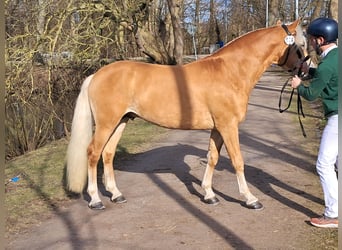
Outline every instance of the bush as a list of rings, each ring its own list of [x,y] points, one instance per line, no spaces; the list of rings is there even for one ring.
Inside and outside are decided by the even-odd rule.
[[[7,89],[5,102],[6,114],[5,126],[6,134],[6,160],[36,149],[44,145],[48,142],[68,136],[75,102],[81,85],[87,74],[90,74],[89,70],[85,71],[82,67],[49,67],[41,65],[30,68],[27,74],[22,73],[18,74],[16,78],[11,81],[11,85]],[[8,67],[8,78],[14,75],[9,72],[14,69]]]

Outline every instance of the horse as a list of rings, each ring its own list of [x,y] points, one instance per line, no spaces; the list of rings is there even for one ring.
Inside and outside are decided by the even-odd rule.
[[[272,64],[280,65],[283,69],[293,71],[297,69],[304,56],[305,37],[298,19],[292,23],[258,29],[243,35],[230,42],[209,56],[184,65],[159,65],[133,61],[119,61],[104,66],[84,80],[75,106],[70,139],[67,150],[66,174],[68,190],[79,194],[84,190],[88,177],[88,186],[87,191],[91,199],[88,205],[91,209],[105,209],[98,193],[97,178],[97,165],[102,155],[105,187],[111,194],[110,200],[115,203],[124,203],[126,199],[116,186],[113,161],[118,143],[128,121],[136,117],[166,128],[188,130],[211,130],[206,167],[201,185],[205,193],[202,201],[209,204],[219,203],[212,188],[213,173],[218,160],[221,148],[224,144],[236,174],[240,194],[244,196],[246,207],[253,209],[262,209],[263,205],[249,190],[244,173],[244,162],[240,149],[238,127],[246,115],[250,93],[263,73]]]

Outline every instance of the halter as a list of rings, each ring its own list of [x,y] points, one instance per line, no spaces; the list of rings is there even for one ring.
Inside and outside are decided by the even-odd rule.
[[[296,49],[296,52],[299,59],[302,59],[304,55],[302,53],[299,47],[295,42],[294,34],[293,34],[289,31],[287,26],[284,24],[281,25],[281,26],[285,31],[287,34],[287,35],[284,40],[288,47],[286,50],[286,54],[285,59],[283,63],[279,63],[278,66],[282,67],[283,66],[286,64],[289,58],[290,53],[292,49],[292,48]],[[305,60],[301,62],[304,63],[302,62],[307,61]],[[291,70],[293,71],[295,68]]]
[[[286,50],[286,54],[284,62],[283,62],[277,65],[281,67],[285,65],[287,62],[289,58],[290,53],[292,49],[292,48],[296,49],[296,53],[299,59],[302,59],[304,55],[302,54],[300,49],[298,45],[294,43],[294,44],[289,45],[287,49]],[[297,67],[295,67],[290,71],[292,71]],[[306,61],[305,59],[303,62]]]
[[[294,39],[293,34],[291,34],[286,25],[282,23],[282,27],[288,35],[285,39],[285,43],[288,44],[287,53],[284,62],[280,64],[277,65],[280,66],[284,66],[288,60],[290,53],[291,49],[294,48],[296,49],[296,52],[301,62],[298,70],[297,74],[300,78],[302,76],[302,72],[301,69],[304,62],[308,60],[311,56],[307,56],[303,59],[302,59],[304,55],[301,52],[301,51],[296,43],[294,43]],[[301,115],[305,119],[305,115],[303,111],[302,102],[299,94],[297,90],[297,113],[299,122],[302,132],[303,136],[306,137],[306,133],[304,129],[304,127],[301,120]],[[290,97],[289,102],[286,108],[282,109],[281,107],[282,99],[282,95],[285,89],[289,82],[292,78],[292,75],[284,84],[281,90],[278,107],[279,107],[279,112],[282,113],[287,110],[290,107],[295,89],[292,88],[291,94]],[[296,65],[292,70],[289,71],[293,72],[296,68]],[[289,39],[288,42],[293,42],[291,43],[287,43],[287,38],[290,38]]]

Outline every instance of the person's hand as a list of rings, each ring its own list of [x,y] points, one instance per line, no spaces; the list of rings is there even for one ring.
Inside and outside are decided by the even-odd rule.
[[[301,80],[297,75],[293,77],[291,83],[291,87],[295,89],[301,84]]]
[[[303,62],[299,60],[296,65],[295,68],[297,69],[292,73],[296,73],[294,74],[298,75],[298,72],[302,72],[300,74],[302,77],[302,75],[306,75],[309,71],[309,67],[307,63],[305,62]]]
[[[303,62],[303,64],[301,66],[301,71],[305,73],[306,75],[309,71],[309,64],[308,66],[307,62]]]

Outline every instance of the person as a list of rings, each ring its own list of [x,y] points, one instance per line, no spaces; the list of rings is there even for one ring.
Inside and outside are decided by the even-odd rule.
[[[322,99],[324,115],[327,120],[321,139],[316,165],[316,169],[319,176],[324,195],[325,207],[324,214],[320,217],[310,219],[310,223],[314,226],[326,228],[338,228],[338,178],[335,171],[335,166],[338,155],[338,51],[337,47],[338,31],[338,25],[335,20],[328,18],[319,18],[312,21],[309,25],[307,31],[309,41],[312,46],[321,59],[316,68],[310,68],[305,62],[302,67],[302,71],[310,75],[311,79],[308,85],[304,85],[299,77],[295,76],[291,82],[291,86],[297,89],[298,93],[308,101],[312,101],[318,98]]]

